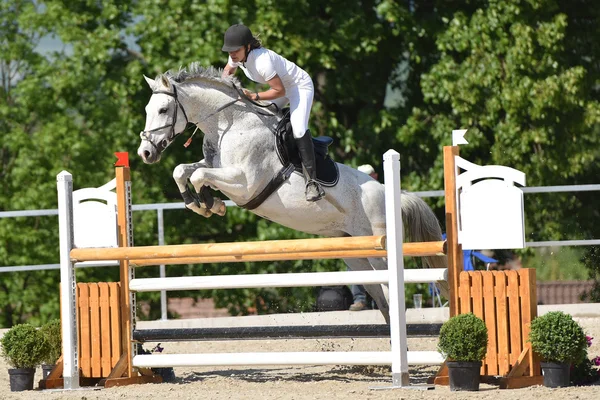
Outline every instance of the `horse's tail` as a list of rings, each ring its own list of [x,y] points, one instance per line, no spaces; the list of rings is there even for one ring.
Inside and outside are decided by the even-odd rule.
[[[438,219],[428,204],[419,197],[408,192],[402,191],[402,215],[404,227],[405,242],[419,242],[438,241],[442,240],[442,231]],[[423,257],[424,263],[428,268],[447,268],[447,257],[435,256]],[[445,281],[438,281],[437,285],[444,297],[449,298],[449,284]]]

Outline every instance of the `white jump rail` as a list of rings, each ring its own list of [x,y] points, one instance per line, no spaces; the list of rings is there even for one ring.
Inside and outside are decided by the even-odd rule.
[[[389,275],[387,270],[379,271],[353,271],[306,273],[289,273],[254,275],[231,275],[154,278],[141,278],[133,279],[130,283],[130,290],[134,292],[147,292],[163,290],[171,291],[182,290],[238,289],[245,288],[301,287],[339,285],[387,284],[389,280]],[[409,270],[404,271],[404,283],[427,283],[437,281],[447,280],[447,269],[437,268],[439,269]]]
[[[404,271],[400,177],[400,156],[396,151],[390,150],[384,154],[384,164],[387,241],[386,245],[388,269],[381,271],[363,271],[258,275],[136,279],[130,274],[129,290],[132,297],[138,291],[274,287],[311,286],[350,284],[389,284],[390,351],[374,352],[315,352],[233,353],[165,354],[133,355],[132,362],[133,367],[216,366],[266,365],[391,365],[392,375],[392,387],[409,387],[408,364],[419,365],[440,365],[445,361],[438,352],[407,352],[404,282],[431,282],[447,279],[447,269],[417,269]],[[58,179],[59,201],[59,214],[61,218],[61,274],[63,299],[69,299],[62,309],[63,330],[66,334],[63,344],[64,366],[64,389],[77,388],[79,380],[75,316],[73,259],[68,256],[73,248],[72,215],[72,179],[70,174],[63,172]]]

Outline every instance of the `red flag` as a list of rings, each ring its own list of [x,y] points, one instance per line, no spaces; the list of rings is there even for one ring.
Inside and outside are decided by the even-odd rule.
[[[114,165],[116,166],[129,167],[129,161],[128,152],[118,152],[114,153],[117,158],[117,160],[115,164]]]

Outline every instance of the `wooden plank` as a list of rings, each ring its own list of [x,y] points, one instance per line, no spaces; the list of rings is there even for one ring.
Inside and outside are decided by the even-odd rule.
[[[118,361],[107,378],[107,379],[114,378],[118,378],[123,377],[123,376],[127,371],[128,367],[130,364],[126,353],[123,353]]]
[[[520,302],[519,277],[517,271],[506,271],[507,280],[508,286],[507,285],[508,308],[509,323],[508,325],[510,333],[510,365],[514,366],[517,362],[523,350],[523,341],[521,336],[522,332],[521,325],[521,306]]]
[[[44,383],[44,389],[54,389],[61,388],[65,385],[64,384],[63,378],[55,378],[51,379],[47,379]]]
[[[109,293],[110,291],[109,300],[110,311],[111,343],[111,369],[115,367],[121,356],[122,352],[121,339],[122,341],[121,332],[121,325],[120,282],[111,282],[109,285]]]
[[[132,347],[132,316],[131,312],[132,302],[132,295],[129,289],[129,284],[130,280],[129,276],[125,276],[129,268],[129,262],[121,260],[121,309],[121,344],[122,354],[125,355],[128,361],[126,371],[126,377],[133,377],[134,373],[132,365],[133,354]]]
[[[536,273],[535,269],[522,269],[518,271],[521,285],[520,287],[521,307],[521,324],[523,343],[523,349],[531,344],[527,342],[529,335],[531,322],[537,315],[537,298]],[[529,352],[529,361],[528,363],[530,367],[527,372],[529,376],[539,376],[541,373],[539,356],[533,352]]]
[[[492,271],[482,272],[483,284],[483,296],[484,318],[488,332],[488,346],[486,356],[484,362],[488,375],[498,375],[499,368],[498,365],[498,334],[496,313],[495,284],[495,278]]]
[[[139,371],[140,375],[147,376],[151,376],[155,375],[151,368],[140,367],[139,369],[138,367],[138,373]]]
[[[435,376],[431,377],[428,378],[427,383],[432,384],[436,383],[439,380],[443,380],[444,378],[448,379],[448,368],[445,360],[443,363],[438,370],[438,371]]]
[[[44,383],[44,389],[52,389],[63,388],[64,386],[63,378],[58,378],[54,379],[47,379]],[[96,378],[92,378],[80,377],[79,383],[81,387],[86,386],[96,386],[101,379]]]
[[[457,309],[459,314],[463,314],[472,312],[471,301],[471,277],[470,272],[466,271],[462,271],[459,276],[459,304]]]
[[[483,279],[481,271],[471,271],[469,273],[471,277],[471,291],[472,313],[476,316],[480,318],[485,322],[485,318],[483,308]],[[487,375],[487,366],[485,362],[482,362],[481,370],[479,375]]]
[[[529,366],[529,357],[531,350],[531,346],[525,348],[519,356],[517,360],[513,365],[507,377],[519,377],[524,375]]]
[[[510,351],[508,320],[507,293],[506,276],[503,271],[494,271],[495,283],[496,307],[496,311],[498,335],[498,353],[499,375],[503,376],[508,374],[510,369],[510,365],[509,361]]]
[[[78,367],[80,371],[80,380],[82,375],[81,368],[81,353],[82,355],[81,348],[82,339],[81,318],[80,296],[81,294],[79,285],[77,285],[76,292],[76,322],[77,330],[76,328],[77,334],[77,348],[78,352],[77,355]],[[62,322],[61,324],[61,335],[62,333]],[[61,371],[61,377],[63,372]]]
[[[450,291],[449,308],[450,317],[458,315],[459,273],[464,270],[462,245],[458,244],[458,210],[456,188],[456,177],[457,169],[455,159],[459,154],[458,146],[444,146],[443,152],[444,164],[445,213],[447,241],[448,269],[448,283]]]
[[[129,378],[107,378],[104,382],[104,387],[107,388],[130,385],[134,384],[155,383],[162,383],[162,377],[159,375],[146,376],[142,375],[143,376],[136,376]]]
[[[101,377],[107,377],[112,369],[111,348],[111,331],[110,308],[110,295],[109,284],[106,282],[100,282],[98,285],[100,293],[100,320],[101,342]]]
[[[99,292],[98,284],[94,283],[89,283],[90,302],[89,300],[90,309],[91,356],[91,369],[92,373],[91,377],[102,377],[101,350],[101,336],[100,315]]]
[[[79,291],[79,311],[80,331],[79,356],[81,376],[86,377],[91,377],[91,337],[89,299],[89,286],[85,283],[79,283],[77,284]]]
[[[470,271],[471,279],[471,287],[472,309],[472,313],[478,317],[485,321],[485,317],[483,311],[483,279],[481,271]]]
[[[436,376],[433,382],[433,384],[443,386],[448,386],[449,384],[449,376]]]
[[[514,377],[508,378],[509,377],[501,378],[499,389],[516,389],[533,386],[539,386],[543,385],[543,377],[540,375],[536,376]]]
[[[64,364],[63,363],[63,359],[62,354],[57,361],[54,368],[53,367],[52,371],[48,374],[47,379],[54,379],[59,378],[62,376]]]

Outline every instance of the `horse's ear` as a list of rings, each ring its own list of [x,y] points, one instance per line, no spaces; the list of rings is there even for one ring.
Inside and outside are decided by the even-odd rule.
[[[154,89],[156,85],[156,84],[155,80],[151,79],[144,75],[144,77],[146,81],[152,90],[153,89]]]
[[[168,78],[163,74],[162,76],[161,74],[161,82],[164,87],[170,90],[171,84]]]

